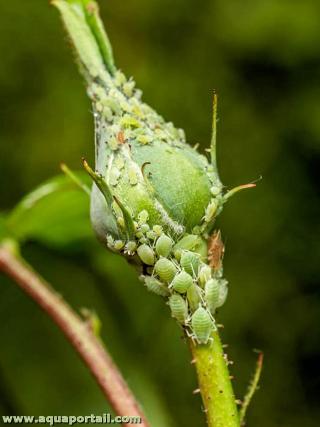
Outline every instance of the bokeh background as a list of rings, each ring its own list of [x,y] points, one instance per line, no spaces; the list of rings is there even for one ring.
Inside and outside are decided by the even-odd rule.
[[[134,77],[144,92],[144,98],[164,116],[185,129],[189,141],[205,147],[209,144],[212,88],[219,92],[218,158],[223,182],[230,187],[263,177],[256,189],[241,194],[228,203],[219,221],[226,244],[225,273],[230,282],[230,294],[227,304],[220,310],[219,321],[224,324],[223,341],[229,344],[228,354],[235,362],[232,369],[237,397],[242,398],[255,363],[254,347],[266,352],[261,386],[248,413],[248,426],[271,427],[320,426],[320,351],[319,230],[320,70],[320,2],[315,0],[238,0],[152,0],[100,0],[101,11],[113,45],[118,66]],[[70,52],[58,14],[45,0],[1,1],[0,12],[0,115],[0,208],[3,213],[8,211],[28,192],[44,180],[59,173],[59,163],[64,160],[71,168],[79,169],[81,155],[93,160],[93,129],[90,105]],[[197,386],[187,347],[163,302],[143,289],[132,269],[119,257],[106,253],[95,241],[87,224],[80,239],[70,246],[34,238],[25,242],[23,254],[75,308],[88,307],[97,311],[103,323],[102,336],[130,385],[137,393],[155,427],[205,426],[200,399],[190,393]],[[50,320],[9,280],[0,276],[0,411],[5,414],[98,414],[108,409],[100,392],[77,356]]]

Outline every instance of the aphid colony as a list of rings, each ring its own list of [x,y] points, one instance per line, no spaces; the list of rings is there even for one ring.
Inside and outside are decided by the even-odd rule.
[[[199,344],[205,344],[209,341],[212,331],[216,329],[214,317],[217,308],[223,305],[227,296],[227,281],[222,278],[222,266],[216,271],[204,262],[201,255],[191,249],[198,246],[202,238],[198,235],[187,234],[175,244],[172,238],[163,232],[162,226],[156,225],[150,228],[148,224],[148,214],[145,210],[140,212],[137,219],[134,223],[136,240],[127,242],[116,241],[110,236],[108,240],[109,247],[116,251],[121,251],[134,257],[138,256],[143,265],[143,272],[141,278],[148,290],[167,299],[172,315],[188,334]]]
[[[206,253],[206,249],[201,251],[201,246],[206,245],[201,235],[205,235],[207,229],[221,209],[223,204],[222,187],[215,171],[204,156],[197,153],[198,159],[211,183],[211,194],[200,224],[193,228],[193,234],[187,234],[183,225],[172,220],[153,197],[153,189],[143,171],[132,158],[131,152],[132,147],[166,143],[167,149],[186,149],[184,133],[168,123],[151,108],[140,100],[141,92],[135,89],[133,80],[127,80],[121,72],[117,71],[114,77],[107,76],[107,84],[103,87],[95,83],[90,84],[88,91],[94,106],[96,121],[96,131],[98,156],[98,170],[106,170],[103,176],[89,171],[106,200],[116,224],[116,233],[107,234],[107,244],[109,248],[122,254],[143,266],[142,280],[150,291],[167,299],[172,315],[188,334],[200,344],[206,344],[215,328],[214,313],[225,301],[227,294],[227,282],[221,278],[222,268],[217,273],[207,265],[201,255]],[[151,195],[152,208],[142,210],[136,214],[133,209],[128,210],[114,195],[119,188],[126,187],[125,197],[133,186],[139,191],[142,186],[148,190],[145,199]],[[105,168],[99,164],[101,157],[105,160]],[[149,215],[153,208],[153,216],[151,221]]]
[[[139,166],[134,158],[133,153],[137,154],[141,148],[147,147],[158,149],[165,145],[166,152],[171,152],[173,156],[180,156],[184,149],[188,157],[193,156],[194,165],[201,173],[205,172],[209,194],[202,215],[201,222],[195,226],[194,233],[198,234],[206,232],[215,218],[220,212],[224,203],[224,198],[222,192],[222,186],[213,165],[209,164],[206,157],[192,149],[186,144],[183,130],[175,128],[172,122],[167,122],[149,106],[141,100],[141,91],[136,89],[133,79],[127,80],[122,72],[116,71],[113,77],[108,75],[104,76],[104,82],[97,83],[93,82],[88,87],[88,93],[93,102],[96,127],[96,167],[112,192],[127,185],[127,193],[131,187],[142,188],[153,204],[158,202],[152,197],[154,190],[149,181],[148,174],[144,169],[148,161]],[[164,212],[158,222],[167,222],[174,234],[181,234],[185,231],[183,225],[174,221]],[[161,206],[157,206],[156,210],[161,210]],[[181,161],[180,157],[177,157],[177,162]]]
[[[96,26],[93,32],[87,33],[87,12],[83,13],[68,2],[57,2],[70,37],[76,49],[82,72],[87,83],[87,92],[92,102],[95,125],[95,173],[84,160],[85,168],[94,181],[91,194],[91,223],[99,239],[111,249],[123,255],[142,269],[142,279],[149,290],[167,299],[172,315],[190,336],[200,344],[206,344],[215,328],[214,316],[216,309],[224,303],[227,295],[227,283],[222,277],[222,253],[218,235],[211,239],[214,221],[228,199],[239,190],[251,187],[255,184],[240,186],[225,193],[218,174],[216,153],[217,95],[213,95],[213,122],[210,155],[210,160],[186,143],[183,130],[175,128],[172,122],[167,122],[153,109],[141,100],[141,91],[135,88],[135,82],[117,69],[113,59],[111,46],[101,25]],[[207,246],[209,239],[209,253]]]
[[[155,140],[161,140],[176,146],[181,146],[185,141],[184,130],[175,128],[172,122],[167,122],[149,106],[141,100],[142,91],[135,89],[135,83],[132,79],[127,80],[124,74],[120,71],[116,71],[114,77],[105,76],[106,81],[104,87],[93,82],[88,88],[88,94],[93,101],[96,115],[112,125],[107,127],[104,136],[108,145],[111,150],[116,151],[124,142],[135,141],[142,145],[146,145]]]
[[[141,101],[141,91],[137,90],[133,79],[127,80],[122,72],[117,71],[112,75],[106,73],[91,81],[88,87],[88,93],[93,102],[95,121],[96,145],[96,168],[99,174],[85,166],[99,190],[94,187],[91,199],[91,219],[98,235],[110,249],[122,254],[143,268],[141,278],[150,291],[167,299],[172,315],[188,334],[199,344],[207,344],[215,327],[214,316],[217,308],[224,304],[228,293],[227,281],[222,278],[222,264],[217,268],[210,267],[207,263],[213,260],[212,253],[207,260],[207,246],[206,241],[211,233],[214,221],[228,198],[230,192],[224,195],[214,159],[215,139],[211,148],[212,164],[208,162],[207,158],[186,144],[184,133],[181,129],[176,129],[171,122],[167,122],[149,106]],[[184,220],[191,214],[183,211],[183,216],[179,219],[179,204],[173,210],[159,202],[157,191],[161,188],[160,200],[165,196],[165,192],[176,191],[174,187],[164,187],[158,182],[156,190],[152,174],[146,173],[145,166],[163,162],[163,148],[173,156],[176,160],[172,181],[179,180],[182,173],[197,187],[197,198],[195,202],[189,202],[189,209],[194,210],[201,198],[201,216],[188,227]],[[188,192],[188,184],[183,180],[178,184],[187,197],[192,196],[192,192]],[[143,157],[146,152],[150,153],[150,157],[154,156],[151,150],[158,154],[151,163],[149,156]],[[183,170],[183,165],[187,158],[188,167]],[[105,200],[101,203],[101,193]]]

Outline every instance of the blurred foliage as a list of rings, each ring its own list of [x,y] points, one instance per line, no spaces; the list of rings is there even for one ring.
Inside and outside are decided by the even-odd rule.
[[[249,411],[248,426],[271,427],[319,426],[320,354],[319,215],[320,85],[320,31],[318,23],[320,3],[315,0],[223,1],[142,0],[121,2],[100,0],[101,8],[118,64],[128,75],[133,75],[144,92],[145,99],[163,115],[185,129],[190,142],[206,147],[210,138],[211,90],[216,87],[220,97],[218,140],[220,170],[224,183],[230,187],[263,176],[256,189],[238,196],[226,208],[219,221],[226,243],[225,269],[231,288],[228,304],[220,311],[219,320],[224,324],[223,339],[230,344],[228,352],[234,363],[236,396],[242,396],[254,365],[253,347],[265,350],[265,364],[261,386]],[[25,4],[12,0],[1,3],[0,132],[1,211],[8,211],[29,191],[58,172],[61,160],[78,169],[82,155],[93,159],[93,121],[83,84],[73,63],[57,13],[44,1],[30,0]],[[56,287],[75,308],[85,306],[96,310],[103,322],[102,336],[129,383],[137,393],[155,426],[204,425],[200,397],[190,394],[196,383],[188,350],[162,301],[144,290],[134,272],[121,258],[107,253],[93,238],[89,237],[63,251],[49,239],[35,239],[24,245],[23,251],[28,260]],[[87,414],[107,411],[103,397],[86,370],[60,333],[39,309],[5,278],[0,276],[0,411],[9,414]],[[71,213],[62,208],[60,214],[67,217]],[[0,217],[0,234],[4,223]],[[90,232],[84,224],[84,235]]]
[[[93,231],[90,225],[89,200],[89,195],[79,188],[77,184],[71,180],[69,176],[56,176],[42,184],[24,197],[21,201],[7,216],[5,222],[5,226],[8,236],[22,243],[31,240],[36,240],[41,243],[54,247],[65,249],[71,246],[74,250],[77,244],[86,245],[86,241],[93,238]],[[90,178],[82,171],[81,175],[76,176],[81,184],[89,181]]]

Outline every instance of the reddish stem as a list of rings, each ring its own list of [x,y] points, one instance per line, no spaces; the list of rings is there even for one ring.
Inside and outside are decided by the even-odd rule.
[[[12,250],[12,246],[3,244],[0,248],[0,270],[16,282],[22,290],[36,302],[51,318],[61,330],[68,340],[78,353],[91,372],[101,389],[106,398],[110,403],[116,414],[120,416],[132,416],[141,418],[140,427],[148,427],[149,425],[140,407],[118,369],[110,356],[99,339],[93,333],[87,322],[83,321],[64,301],[61,296],[56,293],[47,282],[36,273],[16,252]],[[129,426],[138,425],[134,423],[125,425]]]

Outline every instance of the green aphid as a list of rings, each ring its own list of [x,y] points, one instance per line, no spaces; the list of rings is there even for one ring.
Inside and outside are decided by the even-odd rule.
[[[132,80],[130,80],[123,84],[123,90],[124,94],[128,97],[131,97],[133,95],[133,91],[135,86],[135,82]]]
[[[202,228],[204,228],[199,225],[197,225],[193,227],[192,232],[195,235],[200,235],[202,231]]]
[[[138,247],[137,251],[138,255],[144,264],[149,265],[153,265],[155,261],[155,257],[152,248],[146,244],[142,244],[142,245]]]
[[[117,216],[117,222],[121,228],[121,229],[125,229],[125,222],[123,216],[119,216],[118,218]]]
[[[174,250],[174,254],[177,260],[180,261],[182,252],[184,250],[191,250],[195,249],[197,245],[201,242],[201,238],[199,236],[191,234],[188,234],[182,238],[174,247],[173,250]]]
[[[115,167],[114,167],[111,169],[109,181],[112,186],[116,186],[120,177],[121,174],[119,170]]]
[[[220,185],[213,185],[210,190],[212,195],[214,196],[218,196],[222,191],[222,186]]]
[[[197,254],[193,252],[189,251],[182,251],[180,262],[181,267],[188,273],[193,276],[198,274],[198,272],[200,261],[200,256]]]
[[[132,241],[130,241],[126,244],[125,248],[126,252],[130,255],[133,255],[135,252],[137,248],[137,246],[136,242]]]
[[[113,248],[114,246],[114,238],[110,235],[108,235],[107,238],[107,242],[108,246]]]
[[[119,144],[117,139],[115,137],[111,137],[107,142],[109,147],[111,150],[115,151],[119,148]]]
[[[120,103],[120,107],[122,111],[127,113],[131,113],[131,104],[125,100],[121,100]],[[128,123],[126,124],[124,125],[130,127],[130,123]]]
[[[110,108],[114,114],[119,115],[121,114],[121,110],[120,103],[114,98],[109,97],[100,102],[104,105],[104,106]]]
[[[207,344],[209,340],[211,334],[214,329],[214,324],[208,311],[201,306],[192,314],[191,322],[192,330],[194,334],[194,337],[199,344]]]
[[[150,228],[148,224],[146,222],[144,225],[143,223],[140,227],[140,231],[145,234],[146,233],[151,230],[150,229]]]
[[[138,181],[138,177],[135,169],[133,168],[129,168],[128,171],[128,175],[129,181],[131,185],[137,185]]]
[[[121,71],[117,70],[115,73],[114,77],[115,85],[119,87],[126,83],[127,80],[126,77]]]
[[[170,293],[167,286],[154,277],[150,277],[148,276],[146,277],[145,278],[145,284],[149,291],[150,291],[160,296],[161,296],[165,297],[170,295]]]
[[[96,97],[100,99],[104,99],[106,95],[104,88],[96,84],[92,84],[92,86],[91,88],[94,95]]]
[[[218,301],[217,308],[221,307],[225,302],[228,294],[228,281],[224,279],[220,279],[222,280],[219,280],[219,296]]]
[[[141,126],[141,123],[136,119],[128,114],[125,114],[120,120],[120,126],[123,127],[132,127],[137,128]]]
[[[185,324],[188,316],[188,307],[187,303],[181,295],[177,294],[173,294],[169,299],[169,304],[171,311],[172,315],[179,323],[184,324]]]
[[[103,115],[106,119],[107,121],[111,122],[113,118],[113,116],[111,108],[108,106],[104,106],[103,109]]]
[[[123,250],[123,248],[125,244],[122,240],[116,240],[114,243],[114,249],[120,251],[122,248]]]
[[[103,104],[100,102],[96,102],[95,104],[95,108],[97,112],[101,113],[103,109]]]
[[[207,207],[205,212],[205,216],[204,218],[207,223],[211,222],[216,215],[217,210],[218,206],[218,202],[216,199],[212,199],[208,206]]]
[[[157,236],[161,236],[161,235],[163,231],[163,230],[162,226],[158,225],[154,225],[153,227],[153,231],[155,232]]]
[[[177,269],[174,263],[166,258],[161,258],[156,262],[155,267],[155,271],[164,282],[168,283],[172,281],[177,272]]]
[[[132,110],[131,108],[132,113],[140,119],[144,119],[145,117],[145,116],[142,110],[141,106],[139,102],[136,98],[132,97],[131,100]]]
[[[158,128],[155,129],[155,133],[157,137],[158,138],[164,140],[166,140],[167,136],[167,133],[162,130]]]
[[[212,272],[211,267],[205,264],[204,264],[200,267],[198,276],[199,280],[199,284],[203,287],[210,278],[211,280],[211,276]]]
[[[199,304],[201,301],[200,294],[200,290],[198,286],[194,284],[191,284],[193,285],[189,287],[187,291],[187,297],[191,310],[194,311],[198,308]]]
[[[143,210],[139,212],[138,217],[138,223],[139,225],[143,224],[147,222],[149,217],[148,211],[144,210]]]
[[[90,327],[90,328],[95,336],[100,337],[101,327],[102,329],[102,323],[99,317],[96,313],[95,311],[90,310],[86,308],[81,308],[80,311],[82,315]]]
[[[125,164],[124,158],[120,155],[119,155],[115,158],[114,162],[115,166],[120,170],[122,170]]]
[[[138,135],[137,138],[136,138],[139,143],[143,145],[146,145],[152,142],[152,137],[148,135],[144,134],[140,135]]]
[[[164,234],[160,236],[156,243],[156,251],[159,256],[168,257],[171,252],[173,246],[173,242],[171,238],[168,236]]]
[[[147,230],[146,237],[151,240],[155,240],[157,237],[156,233],[152,230],[148,231]]]
[[[216,309],[219,305],[220,285],[218,280],[216,279],[211,279],[206,282],[205,287],[205,300],[208,308],[213,315]]]
[[[192,276],[184,271],[182,271],[175,276],[171,284],[172,288],[177,292],[182,294],[187,292],[188,289],[193,285],[193,281]]]

